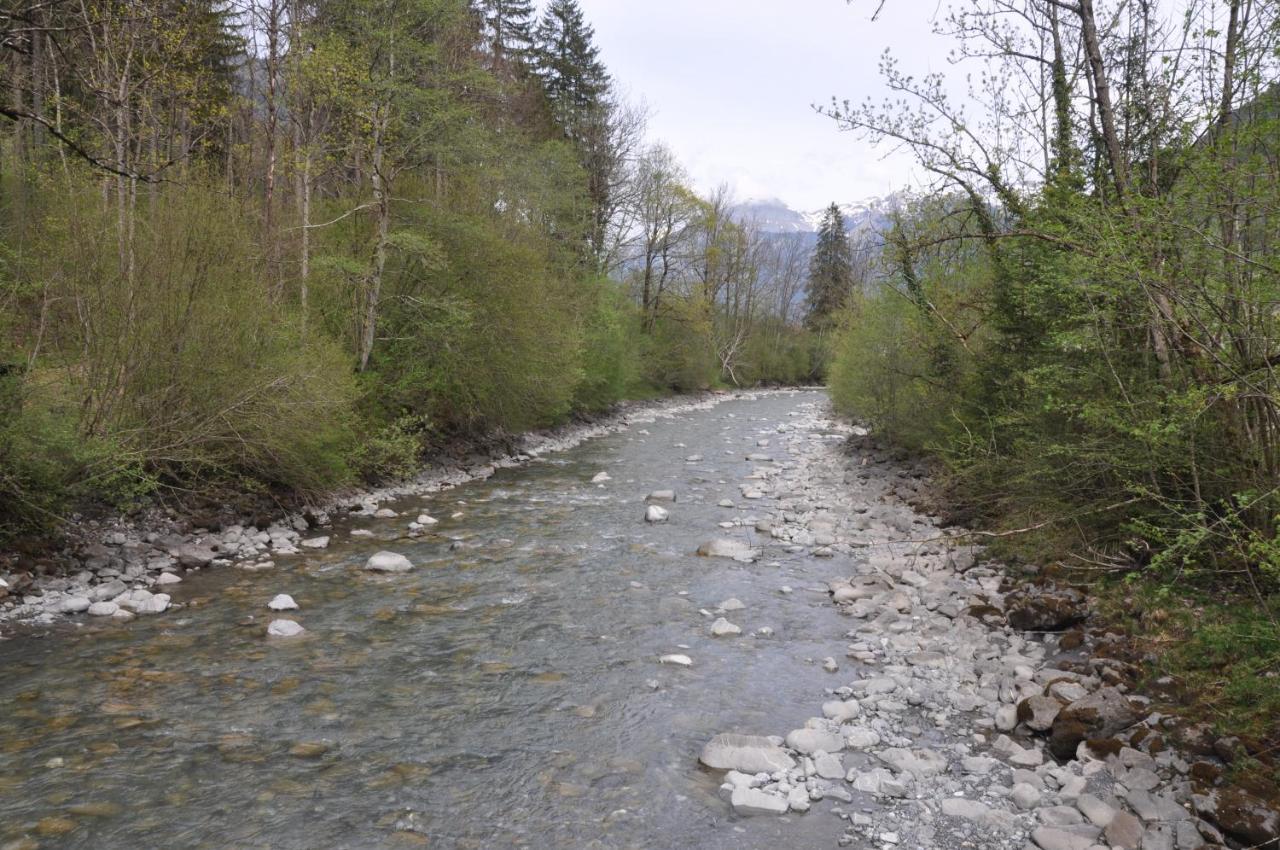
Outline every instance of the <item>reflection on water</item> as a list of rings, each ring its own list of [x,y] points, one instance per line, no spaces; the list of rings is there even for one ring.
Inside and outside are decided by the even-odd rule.
[[[814,394],[786,394],[729,403],[673,421],[663,419],[455,490],[395,506],[409,517],[422,510],[442,519],[428,539],[396,539],[407,520],[360,520],[375,536],[352,538],[340,527],[326,553],[280,558],[272,571],[217,570],[188,577],[173,594],[184,609],[126,624],[87,622],[0,645],[0,848],[174,848],[569,847],[600,848],[767,847],[835,840],[841,822],[820,807],[805,817],[732,821],[715,793],[718,779],[695,764],[702,742],[720,730],[781,734],[813,713],[830,682],[810,660],[830,653],[843,628],[821,593],[778,594],[779,585],[812,586],[840,568],[767,551],[766,562],[751,566],[692,556],[721,520],[768,512],[768,500],[725,509],[752,468],[743,451]],[[700,611],[731,595],[748,604],[735,618],[747,634],[769,625],[775,636],[712,639]],[[294,596],[304,636],[267,640],[268,602],[277,592]],[[357,568],[381,547],[403,552],[419,566],[413,573],[380,577]],[[642,496],[663,487],[681,494],[667,525],[644,524]],[[679,650],[695,658],[691,669],[657,665],[657,656]],[[604,468],[613,478],[604,485],[589,483]],[[771,455],[786,458],[777,437]]]

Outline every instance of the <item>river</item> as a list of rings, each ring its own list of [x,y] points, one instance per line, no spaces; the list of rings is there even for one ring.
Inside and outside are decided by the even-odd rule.
[[[398,519],[361,518],[336,525],[328,551],[280,559],[274,571],[216,569],[189,575],[172,593],[182,609],[122,624],[90,621],[0,643],[0,846],[79,848],[467,848],[727,848],[833,846],[844,825],[824,810],[781,818],[734,818],[716,791],[723,775],[698,766],[697,755],[710,736],[726,730],[770,734],[804,724],[833,682],[818,661],[838,650],[847,625],[825,593],[833,564],[776,545],[752,526],[774,509],[774,495],[746,501],[742,489],[766,452],[777,463],[788,462],[786,437],[798,411],[825,401],[817,392],[780,392],[644,423],[452,490],[391,503]],[[295,597],[302,637],[266,638],[267,602],[279,592]],[[718,535],[766,547],[757,564],[695,556],[699,544]],[[383,576],[359,568],[381,548],[403,553],[417,565],[411,573]],[[732,597],[746,606],[732,615],[742,636],[711,637],[707,612]],[[667,523],[644,523],[645,495],[660,488],[677,491]],[[406,538],[406,523],[423,510],[442,520],[427,537]],[[692,667],[658,663],[666,653],[688,654]],[[839,441],[841,433],[817,433],[806,439]]]

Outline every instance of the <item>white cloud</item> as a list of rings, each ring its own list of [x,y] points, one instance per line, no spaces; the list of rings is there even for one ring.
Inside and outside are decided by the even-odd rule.
[[[580,0],[612,74],[625,89],[652,107],[651,136],[668,144],[690,171],[701,190],[727,181],[740,197],[778,197],[800,209],[818,208],[833,200],[854,201],[911,183],[910,160],[870,146],[813,111],[812,104],[828,104],[833,96],[858,102],[883,95],[877,68],[880,55],[888,44],[912,71],[943,70],[948,42],[931,34],[930,18],[939,11],[935,0],[888,0],[878,22],[869,21],[876,0],[705,0]]]

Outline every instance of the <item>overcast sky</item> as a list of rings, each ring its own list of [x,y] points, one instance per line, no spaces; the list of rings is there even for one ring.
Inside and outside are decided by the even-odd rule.
[[[595,28],[603,59],[622,89],[651,107],[650,136],[669,144],[703,191],[725,181],[741,199],[776,197],[801,210],[816,209],[832,201],[852,202],[887,193],[912,181],[912,169],[906,156],[891,156],[848,133],[838,131],[833,122],[814,113],[812,103],[827,104],[833,95],[860,103],[867,95],[881,96],[877,61],[887,45],[912,74],[947,69],[948,42],[931,34],[931,18],[946,11],[936,0],[888,0],[877,22],[870,21],[875,0],[695,0],[579,0],[585,14]]]

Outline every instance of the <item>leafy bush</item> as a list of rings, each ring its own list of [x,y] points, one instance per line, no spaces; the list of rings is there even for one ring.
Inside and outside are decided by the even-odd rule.
[[[58,392],[74,402],[62,412],[79,438],[111,447],[109,463],[183,491],[224,483],[239,487],[246,480],[295,492],[317,492],[344,480],[350,439],[349,414],[356,390],[344,355],[322,335],[307,334],[296,317],[273,301],[260,273],[243,209],[215,193],[190,186],[159,190],[140,212],[132,247],[122,247],[114,216],[94,196],[71,195],[46,218],[42,235],[46,250],[30,272],[47,282],[55,305],[48,332],[54,340],[48,370]]]

